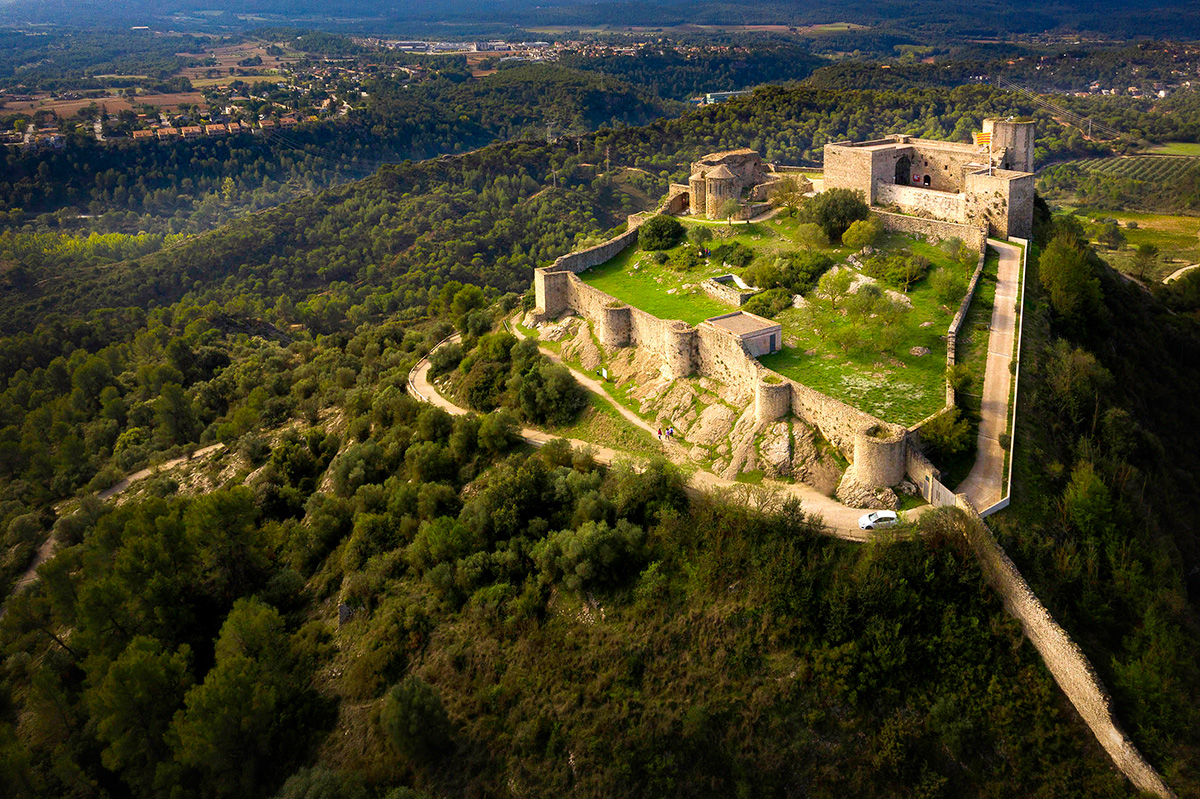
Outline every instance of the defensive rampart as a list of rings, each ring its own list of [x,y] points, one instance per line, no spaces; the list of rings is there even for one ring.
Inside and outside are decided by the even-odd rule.
[[[1173,793],[1118,726],[1112,711],[1111,699],[1089,660],[1036,596],[1015,565],[999,545],[991,531],[965,496],[957,495],[957,506],[968,515],[967,537],[979,560],[987,580],[1001,596],[1005,609],[1021,622],[1024,632],[1041,656],[1056,681],[1117,767],[1139,790],[1161,797],[1174,797]]]
[[[939,241],[951,238],[959,238],[970,248],[981,251],[985,250],[987,233],[985,229],[967,225],[888,212],[872,209],[872,213],[879,219],[884,229],[893,232],[913,233],[931,237]]]

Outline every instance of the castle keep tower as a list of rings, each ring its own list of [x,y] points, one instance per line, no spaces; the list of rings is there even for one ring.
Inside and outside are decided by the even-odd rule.
[[[989,118],[983,121],[983,133],[991,133],[991,146],[993,154],[999,155],[1001,150],[1005,151],[1001,162],[997,165],[1004,169],[1029,173],[1034,172],[1034,154],[1035,122],[1030,119],[1016,119],[1010,117],[1005,119]]]

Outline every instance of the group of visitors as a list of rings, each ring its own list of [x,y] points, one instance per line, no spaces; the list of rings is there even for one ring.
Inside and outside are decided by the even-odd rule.
[[[673,425],[664,429],[660,427],[658,430],[658,438],[660,442],[663,440],[664,434],[669,438],[673,438],[675,432]]]

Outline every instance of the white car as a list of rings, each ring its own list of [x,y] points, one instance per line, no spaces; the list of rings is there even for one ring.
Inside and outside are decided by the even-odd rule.
[[[899,520],[896,512],[889,510],[871,511],[859,518],[859,527],[864,530],[872,530],[876,529],[889,528],[897,525]]]

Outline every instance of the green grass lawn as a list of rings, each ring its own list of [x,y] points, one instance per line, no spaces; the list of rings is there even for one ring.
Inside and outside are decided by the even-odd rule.
[[[710,317],[730,312],[731,307],[712,298],[703,292],[699,284],[709,277],[725,273],[720,264],[703,266],[683,272],[652,262],[649,253],[630,247],[610,261],[579,274],[584,282],[631,305],[662,319],[679,319],[694,326]]]
[[[1200,143],[1190,142],[1168,142],[1151,147],[1149,152],[1157,154],[1170,155],[1195,156],[1200,156]]]
[[[784,310],[776,319],[783,325],[786,345],[780,352],[759,359],[764,365],[788,377],[887,421],[908,426],[922,420],[945,405],[946,331],[958,305],[943,306],[934,293],[927,278],[911,288],[908,295],[914,306],[903,320],[903,342],[892,355],[875,352],[846,353],[803,321],[803,312],[797,309]],[[969,272],[932,245],[905,238],[888,236],[880,246],[885,248],[903,243],[940,266],[957,271],[969,278]],[[931,352],[923,356],[911,356],[908,350],[918,346],[927,347]],[[920,327],[926,321],[933,322],[930,326]]]
[[[606,263],[579,274],[584,282],[631,305],[662,319],[679,319],[693,326],[710,317],[732,312],[736,308],[709,297],[699,286],[706,278],[729,273],[729,269],[713,259],[704,264],[685,271],[678,271],[670,266],[657,264],[652,259],[652,254],[634,247],[627,249]],[[713,239],[708,245],[710,250],[724,243],[737,242],[763,253],[790,251],[798,247],[792,238],[799,223],[796,219],[775,219],[764,223],[731,226],[735,234],[729,238]],[[725,222],[685,219],[684,226],[705,226],[717,230],[731,227]],[[823,250],[836,258],[849,254],[849,247],[830,248]],[[676,252],[681,246],[667,253]]]

